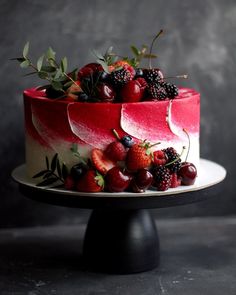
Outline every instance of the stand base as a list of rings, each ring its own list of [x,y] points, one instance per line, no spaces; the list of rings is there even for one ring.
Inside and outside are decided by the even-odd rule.
[[[84,241],[83,252],[86,264],[90,270],[109,273],[120,273],[124,274],[141,272],[153,269],[158,266],[160,257],[158,236],[154,221],[148,211],[144,209],[138,210],[95,210],[93,211],[88,223]]]

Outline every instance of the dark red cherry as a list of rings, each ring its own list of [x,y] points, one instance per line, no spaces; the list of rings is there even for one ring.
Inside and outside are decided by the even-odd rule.
[[[115,98],[115,94],[116,96],[114,89],[109,85],[105,83],[100,83],[97,88],[97,92],[98,98],[102,100],[102,102],[113,102]]]
[[[197,170],[194,164],[193,164],[189,162],[183,162],[182,164],[181,162],[181,167],[179,171],[178,170],[178,174],[181,179],[181,184],[184,185],[190,185],[194,184],[195,181],[197,176]]]
[[[128,188],[129,185],[131,180],[131,176],[123,171],[119,168],[118,167],[114,167],[108,171],[105,177],[105,181],[106,187],[110,192],[121,192]]]
[[[152,183],[153,181],[153,176],[151,172],[146,169],[142,169],[138,170],[137,174],[136,174],[134,179],[135,183],[139,189],[144,190],[148,189]]]

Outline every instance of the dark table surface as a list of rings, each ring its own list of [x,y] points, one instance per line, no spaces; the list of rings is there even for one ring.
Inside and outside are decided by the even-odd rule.
[[[157,221],[161,246],[161,264],[159,268],[148,272],[129,275],[113,275],[94,273],[90,272],[85,268],[82,257],[82,246],[85,227],[81,225],[41,227],[22,229],[0,230],[0,295],[7,295],[13,294],[18,295],[60,294],[65,295],[119,295],[151,295],[155,294],[174,295],[190,295],[201,294],[220,295],[224,294],[231,295],[236,295],[236,218],[204,218],[161,220]]]

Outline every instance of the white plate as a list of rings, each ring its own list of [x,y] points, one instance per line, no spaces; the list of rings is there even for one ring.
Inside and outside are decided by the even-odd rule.
[[[166,191],[147,190],[146,192],[137,194],[132,192],[112,193],[108,192],[92,193],[86,193],[74,191],[69,191],[64,189],[58,188],[38,187],[32,180],[27,177],[25,172],[26,168],[25,164],[15,168],[12,174],[13,179],[17,182],[24,185],[34,188],[38,190],[46,190],[52,193],[63,194],[76,196],[90,196],[97,197],[101,196],[106,197],[125,197],[130,196],[134,197],[157,196],[162,196],[171,195],[200,190],[214,185],[223,181],[226,176],[226,170],[220,165],[214,162],[204,159],[200,159],[200,168],[199,175],[194,185],[188,186],[180,186],[176,188],[171,188]]]

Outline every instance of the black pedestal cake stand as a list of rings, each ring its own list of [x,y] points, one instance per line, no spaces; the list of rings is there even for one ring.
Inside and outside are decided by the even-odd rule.
[[[203,200],[209,198],[209,188],[222,181],[226,175],[225,169],[221,166],[213,162],[201,158],[199,176],[195,184],[191,186],[183,186],[163,192],[159,192],[151,190],[139,194],[129,193],[83,193],[61,189],[37,187],[32,181],[26,177],[25,169],[25,165],[20,166],[15,169],[12,174],[13,178],[18,182],[20,192],[31,199],[50,204],[69,207],[84,208],[94,209],[88,222],[84,240],[83,253],[86,264],[92,270],[113,273],[132,273],[150,270],[158,266],[160,257],[158,233],[154,221],[149,213],[147,209],[156,208],[160,208],[188,204]]]

